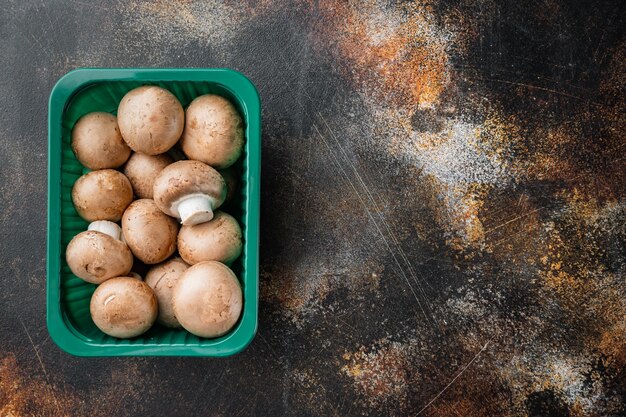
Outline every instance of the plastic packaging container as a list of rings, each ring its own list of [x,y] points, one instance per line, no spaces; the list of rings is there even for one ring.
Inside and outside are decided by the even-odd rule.
[[[80,356],[225,356],[237,353],[248,345],[256,334],[258,309],[258,269],[259,245],[261,128],[260,123],[260,102],[257,90],[247,78],[238,72],[226,69],[79,69],[69,73],[60,79],[51,92],[49,103],[49,144],[47,258],[47,324],[52,340],[66,352]],[[242,255],[232,266],[242,285],[244,304],[240,321],[228,334],[216,339],[199,338],[183,330],[169,329],[157,324],[145,334],[131,339],[116,339],[101,332],[92,321],[89,312],[89,301],[96,286],[83,281],[72,274],[65,260],[66,247],[73,236],[87,228],[88,223],[78,216],[71,201],[71,190],[75,181],[88,170],[77,161],[70,147],[71,129],[81,116],[94,111],[103,111],[115,114],[123,94],[136,87],[149,84],[164,87],[176,95],[184,108],[198,95],[213,93],[226,97],[237,107],[245,123],[245,149],[236,166],[240,175],[239,187],[229,211],[239,222],[243,230],[244,244]]]

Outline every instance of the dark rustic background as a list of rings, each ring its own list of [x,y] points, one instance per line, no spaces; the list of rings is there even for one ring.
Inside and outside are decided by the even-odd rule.
[[[624,158],[626,42],[623,1],[375,1],[352,2],[267,0],[258,2],[176,1],[3,1],[0,7],[0,172],[1,179],[0,292],[0,415],[90,415],[316,416],[321,415],[528,416],[624,416],[626,390],[625,171]],[[260,324],[258,335],[246,351],[229,359],[167,358],[80,359],[63,353],[50,341],[45,324],[46,139],[47,98],[57,78],[76,67],[230,67],[247,74],[259,88],[263,104],[263,166]]]

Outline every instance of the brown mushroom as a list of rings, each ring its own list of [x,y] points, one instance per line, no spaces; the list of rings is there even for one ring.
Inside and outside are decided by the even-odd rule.
[[[153,290],[157,297],[159,308],[158,322],[167,327],[176,328],[181,327],[174,313],[172,303],[172,295],[174,286],[182,274],[189,266],[180,258],[174,258],[160,264],[156,265],[147,273],[145,281]]]
[[[172,158],[167,154],[155,155],[148,155],[134,152],[130,157],[123,170],[131,184],[135,195],[139,198],[153,198],[153,187],[156,176],[167,166],[174,162]]]
[[[179,279],[174,288],[172,300],[174,312],[181,325],[190,332],[200,337],[213,338],[226,334],[237,322],[241,313],[243,304],[241,288],[236,276],[228,267],[221,263],[212,261],[195,264],[187,269]]]
[[[241,254],[242,248],[242,231],[236,219],[227,213],[220,211],[216,211],[213,219],[207,222],[195,225],[183,225],[180,230],[178,236],[178,249],[181,256],[186,262],[193,265],[205,261],[218,261],[226,264],[230,264]]]
[[[146,264],[155,264],[163,261],[173,254],[176,249],[176,241],[178,230],[178,225],[176,220],[164,214],[156,205],[153,200],[147,199],[141,199],[135,201],[127,208],[122,217],[122,230],[125,241],[135,256],[140,260]]]
[[[66,261],[73,274],[87,282],[97,284],[114,277],[128,274],[133,264],[133,256],[127,245],[120,240],[121,231],[117,224],[106,221],[100,221],[90,224],[89,230],[78,234],[71,240],[66,249]]]
[[[189,159],[201,161],[218,169],[227,168],[237,160],[241,154],[244,142],[244,128],[242,118],[230,101],[223,97],[211,94],[207,94],[194,99],[186,110],[185,128],[181,140],[182,149]]]
[[[132,150],[149,155],[157,155],[167,151],[180,139],[184,126],[184,111],[178,99],[171,93],[165,89],[157,86],[142,86],[132,90],[123,97],[118,108],[118,123],[122,137]]]
[[[92,170],[96,170],[108,168],[116,168],[122,165],[129,158],[131,150],[123,140],[118,128],[116,116],[103,112],[94,112],[83,116],[77,121],[72,130],[71,139],[71,147],[76,157],[82,165]]]
[[[91,298],[90,307],[91,317],[98,328],[103,332],[111,336],[121,338],[128,338],[137,336],[148,330],[155,322],[158,312],[158,306],[156,296],[150,287],[144,282],[133,277],[124,276],[110,279],[97,287]]]
[[[121,173],[112,169],[102,169],[104,170],[93,171],[81,176],[75,183],[72,189],[72,200],[78,214],[84,219],[88,221],[102,220],[119,221],[126,207],[132,202],[133,196],[132,188],[128,179]]]
[[[215,169],[201,162],[185,160],[173,163],[162,170],[155,180],[153,194],[155,203],[165,213],[171,216],[179,218],[184,225],[192,225],[211,220],[214,210],[221,206],[226,196],[226,188],[224,179]]]

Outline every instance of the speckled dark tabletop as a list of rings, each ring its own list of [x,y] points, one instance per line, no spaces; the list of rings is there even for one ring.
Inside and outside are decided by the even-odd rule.
[[[178,1],[3,1],[0,10],[0,223],[0,416],[75,416],[149,415],[248,416],[252,415],[615,416],[626,414],[626,323],[624,158],[626,51],[622,1],[510,1],[478,0],[398,2],[263,1],[257,2]],[[229,359],[167,358],[80,359],[63,353],[50,341],[45,324],[46,139],[47,98],[58,77],[77,67],[140,67],[230,67],[246,73],[260,89],[263,105],[263,166],[260,324],[258,335],[246,351]]]

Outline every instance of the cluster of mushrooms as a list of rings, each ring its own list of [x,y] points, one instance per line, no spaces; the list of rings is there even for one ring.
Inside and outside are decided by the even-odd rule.
[[[98,284],[90,303],[91,317],[98,328],[108,335],[120,338],[136,337],[146,331],[156,322],[171,328],[182,328],[200,337],[213,338],[226,334],[236,323],[242,311],[242,292],[238,279],[228,265],[240,256],[242,249],[242,231],[235,218],[219,209],[233,194],[236,180],[231,167],[241,155],[244,143],[243,121],[235,108],[225,97],[209,94],[198,97],[184,110],[177,98],[166,89],[156,86],[142,86],[129,91],[121,100],[116,116],[102,112],[89,113],[78,120],[72,130],[71,145],[76,158],[91,171],[79,178],[72,187],[72,200],[77,213],[90,223],[87,230],[76,235],[66,248],[66,261],[74,275],[90,283]],[[132,270],[136,259],[150,267],[144,278]]]

